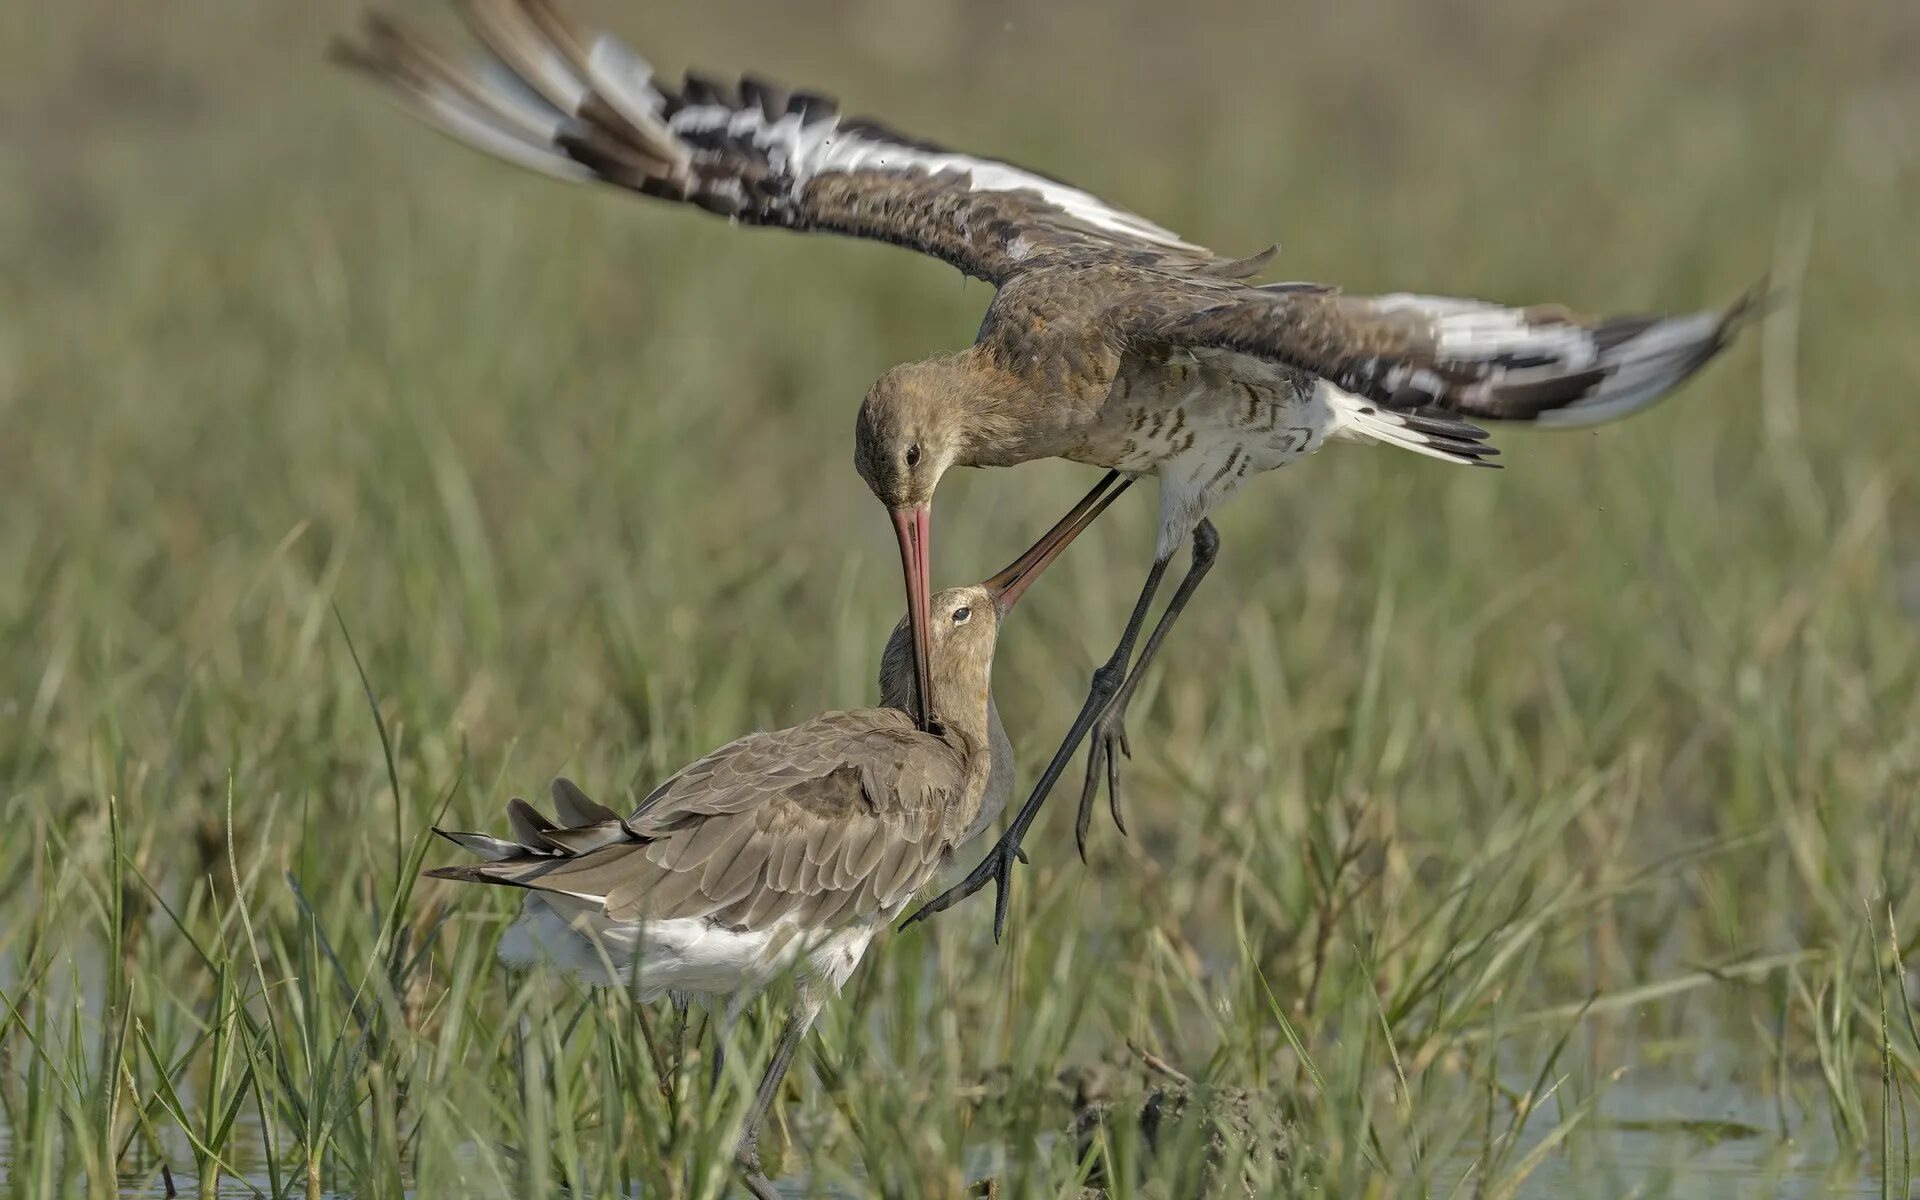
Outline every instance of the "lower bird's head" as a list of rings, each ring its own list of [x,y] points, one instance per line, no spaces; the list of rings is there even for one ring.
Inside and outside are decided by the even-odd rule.
[[[976,710],[983,714],[1001,615],[984,585],[946,589],[929,598],[926,656],[929,691],[922,693],[911,619],[903,618],[896,626],[883,652],[879,679],[882,704],[918,714],[924,711],[929,721],[939,726],[970,725],[967,717]],[[931,701],[923,711],[919,697],[927,694]]]
[[[893,367],[874,384],[861,404],[856,426],[854,465],[875,496],[889,510],[900,549],[920,695],[927,697],[930,607],[930,522],[932,498],[940,477],[960,457],[965,433],[963,406],[957,402],[956,371],[952,365],[938,360]],[[925,728],[931,713],[923,709],[917,715]]]
[[[984,736],[991,666],[999,629],[1020,598],[1036,579],[1124,488],[1101,486],[1010,565],[979,584],[943,590],[927,599],[925,634],[915,627],[913,610],[897,624],[883,652],[880,675],[882,704],[921,714],[922,727],[932,729],[938,722],[958,722]]]

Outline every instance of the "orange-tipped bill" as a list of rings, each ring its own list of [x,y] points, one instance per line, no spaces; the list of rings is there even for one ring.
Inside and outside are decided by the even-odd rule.
[[[1044,536],[1011,564],[981,584],[992,597],[999,613],[1004,619],[1024,592],[1055,558],[1122,493],[1131,482],[1131,478],[1112,471]]]
[[[906,589],[917,680],[918,710],[915,717],[920,729],[930,729],[929,697],[932,693],[929,660],[930,636],[930,598],[929,575],[930,507],[922,504],[891,509],[890,513],[899,546]]]

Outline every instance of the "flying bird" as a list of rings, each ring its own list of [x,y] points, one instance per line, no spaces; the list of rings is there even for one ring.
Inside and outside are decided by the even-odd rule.
[[[785,973],[794,975],[793,1004],[738,1141],[735,1157],[756,1197],[774,1197],[757,1157],[757,1131],[798,1046],[827,999],[844,985],[876,931],[1006,806],[1015,779],[1012,749],[991,696],[991,663],[1001,624],[1032,581],[1128,484],[1114,472],[1011,566],[982,583],[931,596],[930,691],[925,695],[940,732],[921,730],[912,714],[921,701],[908,621],[902,619],[882,653],[879,707],[825,713],[783,730],[750,734],[721,747],[657,786],[625,820],[563,779],[552,786],[557,822],[517,797],[508,804],[512,838],[435,830],[486,861],[430,870],[428,876],[527,889],[521,916],[502,939],[499,956],[513,966],[549,961],[595,986],[624,987],[643,1002],[665,993],[738,1003]]]
[[[958,352],[892,367],[867,392],[856,419],[855,467],[891,515],[902,561],[920,696],[928,687],[930,508],[937,483],[952,466],[999,467],[1053,457],[1159,479],[1159,522],[1152,563],[1118,645],[1099,669],[1068,735],[995,849],[963,883],[915,914],[916,919],[996,881],[996,938],[1020,841],[1081,740],[1092,735],[1075,836],[1082,842],[1102,778],[1119,824],[1119,755],[1130,752],[1123,721],[1142,675],[1218,554],[1219,537],[1208,517],[1254,475],[1290,464],[1332,441],[1377,443],[1460,465],[1495,466],[1481,418],[1572,429],[1649,407],[1720,352],[1752,310],[1751,296],[1718,311],[1583,319],[1558,306],[1521,307],[1421,294],[1354,296],[1320,283],[1253,284],[1276,251],[1225,258],[1117,205],[1035,171],[909,137],[872,120],[844,117],[831,99],[745,75],[734,83],[691,72],[675,88],[614,36],[579,31],[547,0],[466,0],[460,10],[485,52],[469,60],[447,55],[394,21],[370,15],[359,40],[337,46],[338,57],[379,81],[418,117],[473,147],[563,180],[600,183],[705,209],[741,223],[880,240],[931,255],[996,288],[974,343]],[[1134,650],[1172,557],[1191,540],[1191,563],[1135,659]]]

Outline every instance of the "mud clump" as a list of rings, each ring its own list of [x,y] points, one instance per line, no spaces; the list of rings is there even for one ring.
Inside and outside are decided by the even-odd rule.
[[[1111,1171],[1171,1181],[1182,1194],[1264,1194],[1255,1182],[1284,1170],[1297,1153],[1293,1127],[1266,1097],[1242,1088],[1201,1084],[1150,1052],[1125,1045],[1095,1062],[1062,1070],[1048,1090],[1068,1115],[1064,1132],[1079,1159],[1092,1164],[1079,1200],[1107,1200]],[[998,1198],[1004,1194],[993,1179],[976,1186],[974,1196]],[[1237,1189],[1221,1177],[1223,1172],[1240,1175]],[[1164,1189],[1150,1184],[1144,1194],[1157,1197]]]

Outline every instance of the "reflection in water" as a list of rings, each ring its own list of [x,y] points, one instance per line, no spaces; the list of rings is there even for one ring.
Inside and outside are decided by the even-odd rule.
[[[1571,1197],[1669,1196],[1686,1200],[1716,1200],[1721,1197],[1879,1197],[1882,1189],[1868,1157],[1845,1148],[1824,1118],[1789,1104],[1784,1113],[1772,1098],[1731,1083],[1703,1084],[1651,1071],[1630,1073],[1606,1090],[1595,1113],[1524,1182],[1515,1197],[1530,1200],[1556,1200]],[[1516,1157],[1538,1145],[1564,1118],[1551,1103],[1529,1119]],[[1920,1140],[1920,1114],[1912,1114],[1910,1136]],[[1464,1177],[1472,1165],[1464,1159],[1456,1164],[1455,1178]]]
[[[1713,1200],[1740,1197],[1818,1198],[1881,1196],[1881,1188],[1868,1156],[1846,1150],[1825,1121],[1788,1106],[1786,1138],[1780,1136],[1781,1111],[1771,1099],[1730,1084],[1704,1086],[1647,1073],[1625,1077],[1607,1090],[1595,1114],[1531,1174],[1515,1194],[1517,1200],[1566,1200],[1631,1196]],[[1516,1156],[1525,1156],[1563,1119],[1551,1103],[1529,1120]],[[976,1181],[994,1176],[1006,1162],[999,1146],[983,1145],[971,1154],[969,1176]],[[251,1198],[268,1187],[264,1173],[252,1172],[243,1180],[222,1180],[219,1196]],[[164,1197],[156,1172],[124,1181],[120,1194],[126,1200]],[[1472,1194],[1472,1160],[1462,1157],[1440,1176],[1441,1181],[1467,1180],[1463,1194]],[[11,1176],[10,1131],[0,1122],[0,1180]],[[807,1179],[798,1177],[776,1182],[780,1194],[798,1199],[809,1194]],[[181,1195],[195,1195],[195,1180],[177,1172],[174,1180]],[[234,1146],[259,1145],[256,1129],[247,1128],[235,1139]],[[1920,1114],[1912,1114],[1911,1138],[1920,1142]],[[857,1197],[857,1190],[831,1189],[827,1195]],[[241,1154],[242,1166],[257,1166]]]

